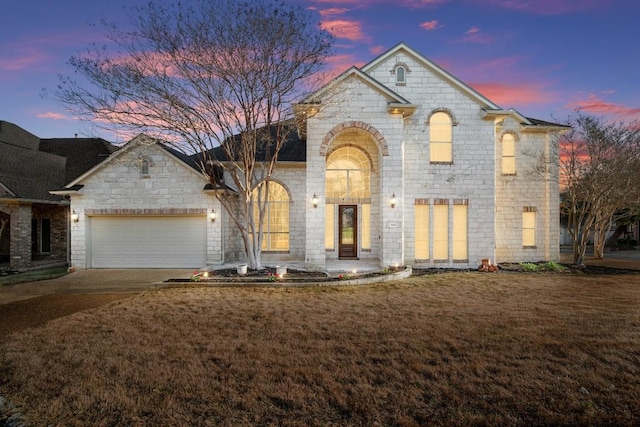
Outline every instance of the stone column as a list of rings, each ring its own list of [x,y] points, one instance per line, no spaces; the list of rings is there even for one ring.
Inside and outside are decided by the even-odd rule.
[[[18,204],[13,206],[11,210],[10,229],[10,269],[16,271],[24,270],[31,266],[31,228],[32,210],[30,204]]]

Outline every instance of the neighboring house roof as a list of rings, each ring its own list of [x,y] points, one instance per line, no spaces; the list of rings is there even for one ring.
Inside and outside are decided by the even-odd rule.
[[[95,138],[67,138],[41,139],[16,125],[5,121],[0,121],[0,189],[0,198],[7,199],[23,200],[34,202],[57,203],[63,200],[61,196],[51,194],[49,190],[60,187],[70,180],[76,177],[100,162],[118,148],[103,139]]]
[[[65,158],[60,156],[8,144],[0,141],[0,182],[7,191],[1,198],[10,199],[23,199],[33,201],[60,202],[60,197],[49,194],[48,190],[64,183],[65,173]]]
[[[65,176],[65,183],[71,181],[104,160],[111,154],[116,151],[118,147],[101,138],[55,138],[51,139],[42,139],[40,145],[40,150],[46,152],[67,158]]]

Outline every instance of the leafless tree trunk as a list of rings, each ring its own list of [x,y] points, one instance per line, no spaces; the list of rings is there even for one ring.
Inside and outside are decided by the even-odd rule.
[[[217,196],[241,234],[250,268],[260,268],[263,227],[268,198],[255,197],[257,192],[267,193],[269,180],[275,170],[279,151],[291,132],[292,104],[315,87],[313,78],[320,78],[318,73],[330,51],[332,39],[327,31],[320,29],[310,10],[273,0],[198,0],[166,7],[152,3],[137,9],[132,31],[121,30],[117,25],[108,26],[109,47],[116,47],[115,53],[96,48],[69,60],[74,69],[89,85],[63,76],[56,97],[80,116],[98,123],[109,123],[109,128],[146,133],[189,153],[197,153],[201,170],[214,187],[221,189]]]

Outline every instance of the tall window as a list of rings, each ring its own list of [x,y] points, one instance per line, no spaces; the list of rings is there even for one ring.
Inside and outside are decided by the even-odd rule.
[[[404,85],[406,82],[406,71],[404,67],[402,66],[398,66],[395,70],[396,80],[396,84],[400,85]]]
[[[515,164],[515,139],[514,135],[510,133],[507,133],[502,136],[502,175],[513,175],[516,173]]]
[[[331,153],[327,159],[326,182],[326,190],[327,198],[370,198],[370,187],[371,165],[368,157],[363,151],[355,147],[348,146],[339,148]]]
[[[430,144],[430,161],[435,162],[452,163],[452,119],[447,113],[439,111],[432,114],[429,120]]]
[[[522,214],[522,245],[525,247],[534,247],[536,244],[535,228],[536,220],[536,211],[535,207],[524,207]]]
[[[268,202],[266,209],[263,230],[263,237],[262,250],[269,251],[285,251],[289,250],[289,197],[285,188],[277,182],[269,181]],[[257,220],[258,214],[258,204],[254,203],[254,216]],[[257,189],[253,194],[254,200],[258,197]],[[260,195],[264,201],[264,192]]]
[[[453,260],[468,260],[468,206],[465,201],[461,202],[454,201],[453,212]]]
[[[449,228],[448,224],[449,218],[449,208],[448,204],[444,204],[445,201],[437,201],[433,208],[433,256],[434,260],[439,261],[448,260],[448,240]]]
[[[419,204],[416,200],[415,209],[414,225],[415,241],[415,260],[428,260],[430,255],[429,254],[429,204]]]
[[[326,204],[325,213],[325,249],[331,250],[335,249],[335,238],[334,234],[335,224],[335,213],[334,204]]]
[[[370,227],[371,219],[371,204],[361,204],[361,212],[360,216],[361,220],[361,248],[365,250],[371,249],[371,225]]]

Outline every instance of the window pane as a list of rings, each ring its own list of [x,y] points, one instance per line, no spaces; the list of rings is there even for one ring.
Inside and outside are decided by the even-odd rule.
[[[414,234],[415,232],[415,259],[425,260],[429,258],[429,205],[415,205]]]
[[[326,170],[326,190],[328,198],[340,198],[347,197],[347,171]]]
[[[51,253],[51,219],[41,219],[41,252],[46,253]]]
[[[325,213],[325,249],[335,249],[335,241],[334,232],[335,228],[334,209],[334,204],[326,204]]]
[[[435,162],[452,162],[452,143],[442,143],[432,142],[430,145],[430,161]]]
[[[434,205],[433,218],[434,249],[434,255],[433,253],[434,260],[448,260],[448,205]]]
[[[361,228],[362,226],[361,233],[361,245],[362,249],[371,249],[371,237],[370,222],[370,218],[371,204],[363,204],[361,212],[361,222],[362,220]]]
[[[453,260],[464,260],[468,259],[467,246],[467,236],[468,226],[467,221],[468,205],[453,205]]]
[[[289,249],[289,200],[287,191],[282,185],[276,182],[270,182],[269,185],[268,205],[265,210],[265,215],[263,229],[263,236],[262,249],[276,251],[281,250],[285,251]],[[265,195],[264,191],[259,192],[257,188],[253,194],[255,200],[260,193],[260,198],[264,199]],[[257,203],[254,203],[254,218],[257,223],[259,213]]]
[[[515,140],[513,135],[509,134],[504,134],[502,140],[502,174],[515,174]]]
[[[503,157],[502,160],[502,173],[505,174],[515,174],[515,158],[513,157]]]
[[[535,212],[523,212],[522,217],[523,229],[522,246],[535,246]]]

